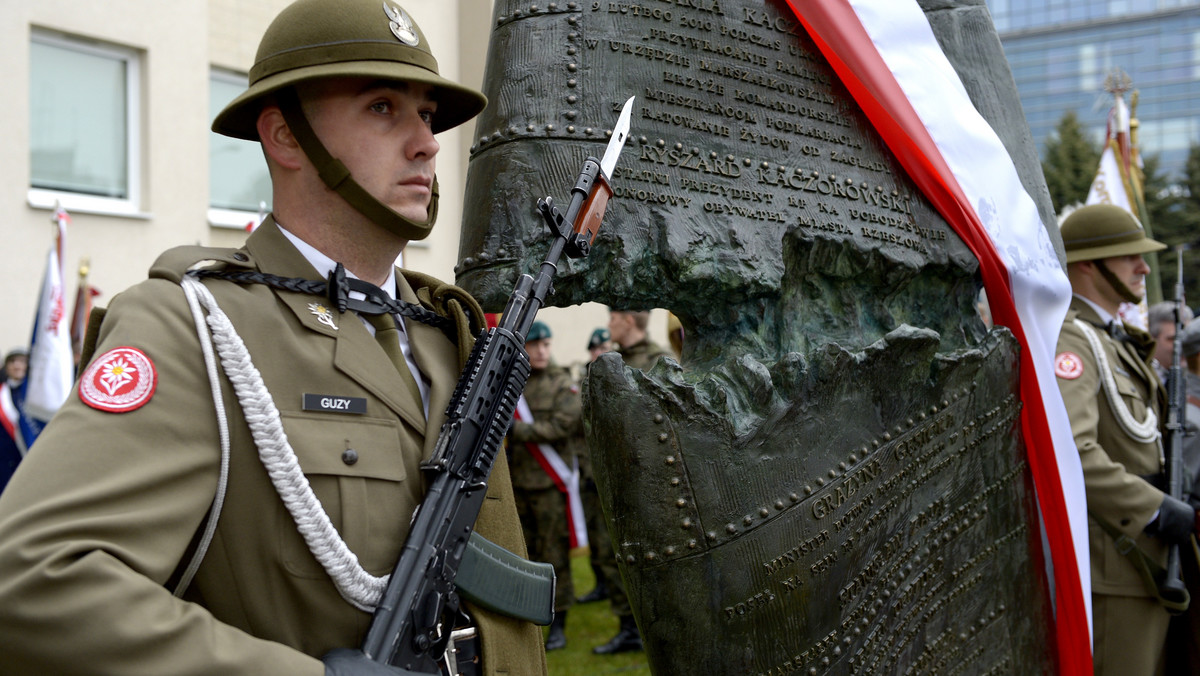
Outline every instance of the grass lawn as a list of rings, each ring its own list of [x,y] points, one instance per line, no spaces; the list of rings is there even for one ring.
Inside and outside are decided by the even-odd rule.
[[[567,644],[565,648],[547,653],[549,676],[587,676],[601,674],[650,675],[645,653],[640,651],[608,655],[597,655],[592,652],[593,647],[607,643],[618,631],[618,620],[612,613],[608,600],[594,603],[574,605],[569,611],[566,626]],[[572,570],[576,596],[582,596],[594,587],[594,576],[589,563],[586,550],[579,550],[572,553]]]

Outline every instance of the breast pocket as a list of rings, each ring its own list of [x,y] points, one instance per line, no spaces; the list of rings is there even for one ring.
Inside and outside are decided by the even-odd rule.
[[[1110,412],[1112,417],[1112,434],[1116,435],[1112,441],[1106,443],[1106,449],[1112,459],[1124,465],[1127,471],[1141,475],[1152,474],[1160,470],[1157,446],[1154,442],[1148,444],[1135,442],[1117,422],[1115,412]],[[1125,408],[1135,423],[1140,423],[1146,420],[1149,413],[1141,388],[1126,375],[1115,371],[1114,376],[1117,389]]]
[[[281,417],[286,434],[314,494],[333,525],[365,570],[375,575],[387,574],[393,568],[412,514],[419,500],[419,482],[410,481],[406,458],[419,458],[419,450],[405,449],[406,442],[399,421],[355,417],[350,419],[318,414],[286,414]],[[282,563],[291,574],[308,579],[328,576],[301,535],[291,514],[282,508],[278,520],[278,536]]]

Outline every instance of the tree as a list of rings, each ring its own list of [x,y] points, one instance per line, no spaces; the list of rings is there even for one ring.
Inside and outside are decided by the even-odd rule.
[[[1060,214],[1065,206],[1084,202],[1099,167],[1100,149],[1089,137],[1073,109],[1065,113],[1056,126],[1054,133],[1046,141],[1042,167],[1055,211]]]
[[[1193,144],[1190,148],[1181,183],[1172,186],[1166,177],[1157,175],[1158,156],[1144,159],[1146,207],[1152,217],[1154,237],[1172,248],[1158,254],[1163,299],[1174,300],[1178,272],[1175,246],[1183,244],[1194,244],[1200,236],[1200,145]],[[1200,247],[1184,251],[1184,268],[1185,297],[1189,305],[1194,307],[1200,299]]]

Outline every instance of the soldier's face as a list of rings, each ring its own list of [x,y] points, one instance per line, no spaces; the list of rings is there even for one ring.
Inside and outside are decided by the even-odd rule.
[[[613,311],[610,316],[608,327],[610,333],[611,341],[626,347],[629,329],[633,326],[633,320],[632,316],[625,312]]]
[[[589,361],[593,361],[601,355],[612,350],[611,343],[606,341],[597,346],[589,349],[590,357]]]
[[[332,156],[345,164],[356,181],[375,197],[401,215],[418,223],[427,220],[435,168],[435,157],[440,147],[430,128],[438,105],[431,98],[432,87],[423,84],[372,80],[364,78],[335,78],[305,85],[305,109],[314,130]]]
[[[531,368],[535,370],[543,370],[549,366],[550,356],[551,339],[547,338],[545,339],[536,340],[526,342],[526,350],[528,354]]]
[[[1173,353],[1174,343],[1176,336],[1176,330],[1174,321],[1161,323],[1158,335],[1156,339],[1155,356],[1159,363],[1166,367],[1170,367],[1170,363]]]

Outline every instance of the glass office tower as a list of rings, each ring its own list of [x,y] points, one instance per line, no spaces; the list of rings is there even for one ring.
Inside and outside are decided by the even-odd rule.
[[[986,0],[1011,67],[1029,125],[1040,151],[1065,111],[1074,110],[1084,125],[1102,140],[1113,96],[1105,90],[1105,77],[1118,69],[1128,75],[1134,89],[1140,93],[1135,117],[1140,121],[1138,141],[1143,155],[1160,155],[1161,169],[1173,181],[1181,177],[1189,145],[1200,142],[1200,0]]]

